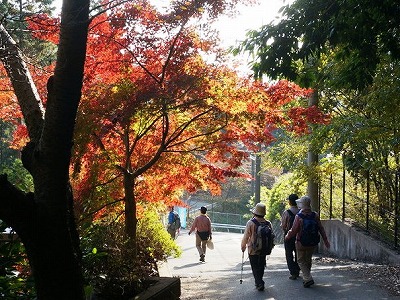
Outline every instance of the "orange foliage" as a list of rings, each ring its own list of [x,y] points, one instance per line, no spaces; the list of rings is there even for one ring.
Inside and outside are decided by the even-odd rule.
[[[214,194],[221,193],[221,184],[228,177],[244,175],[235,171],[248,157],[250,151],[257,151],[260,143],[267,145],[274,140],[273,132],[279,128],[302,134],[307,132],[310,123],[325,123],[329,119],[315,108],[306,108],[298,105],[299,100],[309,97],[310,92],[288,81],[280,81],[274,84],[268,84],[238,77],[234,71],[220,65],[205,63],[202,53],[218,54],[213,39],[200,38],[195,29],[185,25],[190,16],[199,14],[200,10],[191,10],[188,1],[174,8],[181,14],[160,14],[152,6],[131,2],[124,6],[97,17],[92,22],[89,34],[83,93],[77,124],[72,172],[77,205],[83,215],[95,212],[95,218],[100,218],[105,214],[122,212],[126,195],[124,189],[124,175],[133,178],[131,187],[138,203],[162,202],[168,205],[175,204],[184,205],[181,199],[183,191],[194,192],[200,189],[208,189]],[[55,31],[57,21],[39,16],[31,19],[30,28],[35,30],[36,36],[57,43]],[[225,1],[208,1],[213,5],[225,3]]]
[[[15,131],[14,132],[13,136],[13,140],[11,144],[10,143],[10,148],[18,150],[23,148],[29,140],[28,137],[27,127],[24,125],[19,125]]]

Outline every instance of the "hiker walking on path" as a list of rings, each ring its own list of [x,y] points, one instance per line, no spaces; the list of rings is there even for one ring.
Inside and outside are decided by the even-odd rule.
[[[285,240],[284,243],[285,255],[288,268],[290,274],[289,279],[296,280],[299,276],[300,268],[297,261],[297,255],[295,243],[297,238],[294,236],[288,240]],[[299,211],[296,201],[298,198],[297,194],[290,194],[287,200],[289,201],[290,208],[286,210],[282,213],[280,226],[283,231],[285,236],[291,228],[293,224],[296,215]]]
[[[293,225],[285,237],[285,241],[289,241],[291,238],[296,237],[296,247],[298,263],[302,272],[303,280],[303,285],[306,289],[315,283],[311,274],[312,260],[312,256],[320,240],[320,234],[327,249],[330,248],[330,244],[327,238],[324,228],[321,223],[319,216],[316,212],[311,210],[311,200],[309,196],[304,196],[297,200],[296,201],[297,205],[300,210],[299,212],[295,217]]]
[[[266,255],[270,255],[272,248],[273,244],[267,249],[258,249],[256,244],[257,234],[256,234],[258,227],[265,226],[269,228],[270,236],[270,242],[272,242],[272,226],[271,222],[267,221],[264,217],[266,213],[266,209],[265,204],[257,203],[255,207],[251,212],[253,213],[253,218],[247,222],[244,234],[242,240],[241,244],[241,248],[242,252],[245,252],[247,246],[249,258],[253,276],[255,280],[255,285],[257,290],[263,291],[265,287],[265,283],[263,279],[265,267],[266,267]],[[265,247],[269,247],[266,244]],[[268,244],[268,241],[265,242]]]
[[[175,239],[176,237],[176,233],[180,228],[180,219],[178,214],[174,211],[174,207],[172,206],[171,205],[170,210],[168,217],[168,221],[167,230],[169,234],[170,234],[172,239]]]
[[[207,241],[212,239],[211,223],[210,219],[206,213],[207,212],[207,208],[202,206],[200,209],[200,215],[196,217],[193,223],[189,232],[188,231],[189,236],[192,232],[196,231],[196,247],[199,253],[201,262],[205,262],[205,258]]]

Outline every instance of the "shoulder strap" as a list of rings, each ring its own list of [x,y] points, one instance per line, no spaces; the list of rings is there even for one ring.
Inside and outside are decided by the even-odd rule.
[[[289,209],[287,209],[287,211],[291,217],[294,217],[296,215]]]
[[[270,224],[272,223],[266,220],[262,222],[260,222],[254,218],[251,219],[251,221],[256,225],[256,229],[259,225],[264,224],[268,225],[269,227],[273,226]]]
[[[303,219],[305,218],[310,219],[315,219],[316,217],[316,212],[314,211],[312,212],[311,213],[311,214],[304,215],[306,214],[304,214],[299,212],[297,215]]]
[[[259,222],[254,218],[252,218],[251,221],[257,226],[261,225],[260,224],[260,222]]]

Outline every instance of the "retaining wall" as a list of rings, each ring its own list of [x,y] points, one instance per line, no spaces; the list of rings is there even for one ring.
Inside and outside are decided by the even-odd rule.
[[[331,245],[330,251],[329,252],[340,258],[346,258],[372,262],[381,264],[400,265],[400,255],[388,248],[388,246],[382,244],[365,233],[353,227],[338,220],[321,220],[324,227]],[[323,253],[327,251],[322,241],[320,242],[319,251]]]

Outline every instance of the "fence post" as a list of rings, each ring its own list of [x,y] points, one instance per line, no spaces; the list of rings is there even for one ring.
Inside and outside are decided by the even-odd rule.
[[[333,199],[333,175],[331,172],[330,177],[330,206],[329,215],[329,219],[332,219],[332,211],[333,203],[332,205]]]
[[[346,173],[344,161],[344,154],[343,157],[343,169],[342,180],[343,184],[342,189],[342,221],[346,220],[345,219],[345,202],[346,184]]]
[[[399,248],[398,247],[398,231],[399,221],[398,223],[399,218],[398,213],[399,215],[399,174],[400,170],[398,169],[395,174],[395,217],[394,237],[394,241],[395,249]]]
[[[369,214],[370,196],[370,173],[368,169],[367,172],[367,183],[366,200],[366,206],[367,204],[366,211],[366,229],[368,233],[369,231]]]

